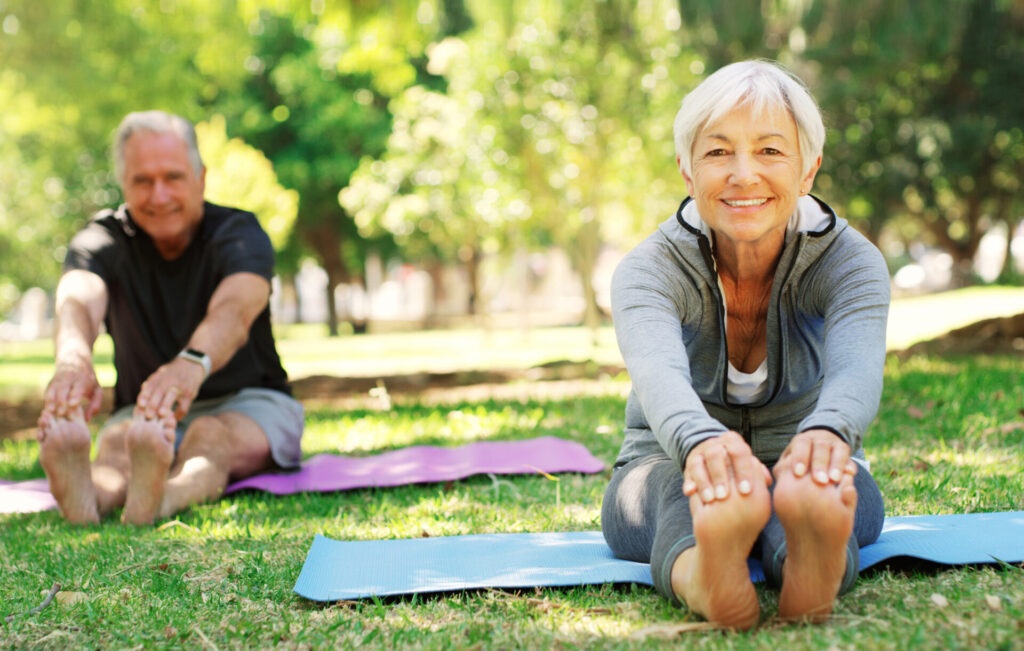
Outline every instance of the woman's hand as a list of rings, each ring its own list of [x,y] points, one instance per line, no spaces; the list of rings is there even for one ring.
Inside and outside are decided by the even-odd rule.
[[[751,448],[737,432],[729,431],[721,435],[704,441],[694,447],[687,458],[684,470],[683,493],[689,497],[697,493],[704,504],[726,499],[730,493],[730,486],[734,484],[741,495],[751,494],[754,481],[764,481],[767,486],[772,482],[771,472],[753,455]]]
[[[777,478],[781,472],[790,471],[798,479],[809,472],[814,482],[820,485],[832,483],[838,484],[844,474],[856,475],[857,465],[850,458],[850,449],[847,443],[831,431],[822,429],[811,429],[798,434],[790,441],[773,470]]]

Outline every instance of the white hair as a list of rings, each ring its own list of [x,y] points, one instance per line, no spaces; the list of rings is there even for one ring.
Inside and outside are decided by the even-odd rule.
[[[188,120],[180,116],[157,110],[129,113],[123,119],[114,134],[113,153],[115,172],[118,182],[123,184],[125,171],[124,150],[127,141],[136,131],[142,131],[159,134],[172,133],[180,137],[186,146],[188,160],[196,175],[201,175],[204,167],[199,151],[195,129]]]
[[[761,116],[767,110],[783,106],[794,119],[798,133],[798,142],[803,168],[802,174],[806,175],[822,152],[825,138],[825,128],[820,110],[805,84],[791,72],[775,62],[764,60],[748,60],[734,63],[721,68],[708,77],[684,97],[674,121],[674,143],[680,171],[692,178],[692,146],[700,129],[716,121],[731,111],[743,105],[750,106],[755,116]]]

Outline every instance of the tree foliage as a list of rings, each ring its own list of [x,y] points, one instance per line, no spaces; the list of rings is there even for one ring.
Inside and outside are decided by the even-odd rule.
[[[805,57],[819,68],[816,77],[819,97],[833,123],[825,153],[834,161],[820,180],[845,202],[852,219],[877,239],[885,229],[906,240],[923,237],[952,254],[963,282],[984,232],[995,222],[1017,223],[1023,207],[1018,182],[1024,172],[1024,107],[1019,98],[1024,79],[1024,13],[1019,4],[958,0],[946,3],[941,14],[930,7],[911,3],[876,3],[856,7],[840,2],[819,2],[807,18],[808,47]],[[852,29],[837,30],[838,25],[850,25]]]
[[[300,193],[299,215],[287,249],[293,254],[285,259],[297,260],[298,250],[312,251],[327,273],[328,326],[331,333],[337,333],[338,314],[332,289],[337,285],[360,280],[368,249],[388,247],[387,240],[369,241],[361,236],[347,211],[337,201],[361,159],[381,157],[392,125],[387,100],[417,80],[418,71],[413,63],[427,43],[427,34],[437,19],[431,4],[404,2],[334,6],[308,14],[299,3],[284,13],[253,3],[244,6],[254,49],[245,64],[249,74],[239,93],[223,93],[214,104],[228,116],[229,130],[266,152],[283,184]]]
[[[204,139],[218,138],[225,158],[209,161],[220,192],[240,190],[239,164],[260,178],[251,189],[273,185],[265,165],[232,138],[239,137],[263,153],[286,192],[267,192],[269,221],[284,276],[296,271],[301,256],[313,256],[329,273],[329,286],[359,280],[369,250],[429,266],[462,263],[474,279],[481,257],[555,245],[565,250],[581,278],[590,323],[597,317],[590,277],[600,247],[628,248],[669,215],[684,191],[673,161],[671,121],[680,100],[702,76],[737,58],[766,57],[784,62],[808,82],[824,111],[829,132],[816,190],[876,242],[922,241],[943,248],[959,261],[961,281],[985,231],[1003,221],[1012,233],[1024,209],[1019,183],[1024,171],[1024,7],[1014,0],[949,0],[940,11],[924,3],[733,0],[589,0],[498,2],[479,0],[110,0],[106,2],[0,0],[0,257],[0,312],[31,284],[53,288],[67,239],[94,210],[117,202],[119,193],[106,156],[111,132],[126,111],[159,108],[211,123]],[[332,332],[338,317],[328,290]]]
[[[240,208],[254,213],[267,233],[275,249],[283,248],[292,231],[298,210],[298,192],[283,188],[279,183],[272,165],[263,153],[237,138],[227,138],[225,119],[220,115],[214,115],[208,120],[197,124],[196,129],[200,152],[207,170],[205,186],[207,201]]]
[[[246,35],[232,3],[183,0],[159,3],[130,0],[103,2],[6,0],[0,4],[0,101],[4,108],[0,123],[0,170],[4,191],[0,193],[0,249],[5,261],[0,276],[0,310],[4,310],[20,291],[30,286],[55,287],[65,246],[72,235],[94,211],[117,202],[120,194],[107,158],[111,132],[126,112],[160,107],[197,120],[205,117],[199,107],[214,89],[230,89],[240,75]]]

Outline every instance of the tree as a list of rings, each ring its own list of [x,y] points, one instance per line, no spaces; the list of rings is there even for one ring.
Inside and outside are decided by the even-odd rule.
[[[197,124],[196,129],[200,152],[207,170],[205,185],[206,199],[212,202],[249,210],[256,215],[276,250],[283,249],[293,229],[298,207],[298,193],[284,188],[279,184],[271,162],[258,150],[248,145],[240,139],[227,137],[225,119],[219,115],[214,115],[209,120]]]
[[[840,162],[819,179],[847,202],[851,216],[876,239],[883,230],[898,226],[906,237],[926,236],[954,256],[957,282],[967,282],[973,258],[988,226],[1003,219],[1012,227],[1021,211],[1018,180],[1024,170],[1024,147],[1021,143],[1024,106],[1016,98],[1024,82],[1024,12],[1015,4],[985,0],[960,0],[946,4],[941,15],[922,5],[878,2],[855,9],[843,2],[819,2],[806,18],[809,47],[805,56],[820,63],[819,97],[833,120],[827,154]]]
[[[0,6],[0,95],[4,116],[0,124],[0,173],[5,191],[0,194],[0,253],[5,261],[0,276],[0,310],[6,310],[21,289],[34,284],[51,290],[56,284],[65,247],[72,233],[95,211],[116,203],[120,193],[107,156],[111,133],[123,115],[132,110],[160,108],[182,114],[194,120],[203,118],[200,102],[214,88],[231,88],[241,73],[246,33],[232,3],[189,0],[157,4],[135,0],[102,2],[6,0]]]
[[[342,194],[343,204],[359,212],[360,223],[394,233],[409,256],[424,256],[423,242],[432,244],[428,255],[451,259],[454,248],[445,252],[441,244],[457,229],[457,247],[471,264],[477,249],[468,241],[491,239],[505,254],[524,247],[557,245],[567,252],[581,278],[586,308],[582,320],[593,326],[599,318],[591,279],[598,252],[608,236],[626,243],[670,215],[678,195],[670,190],[674,169],[670,126],[682,85],[692,80],[691,73],[671,75],[668,69],[689,71],[690,56],[674,45],[665,18],[674,11],[668,3],[653,3],[647,11],[635,8],[632,3],[615,1],[598,4],[583,2],[558,5],[538,2],[473,8],[478,29],[440,44],[431,51],[430,65],[447,80],[446,99],[411,91],[393,106],[396,128],[387,153],[379,163],[366,159],[351,189]]]
[[[266,152],[284,185],[299,191],[300,203],[295,235],[288,248],[312,251],[327,273],[328,331],[334,336],[338,331],[338,314],[333,291],[338,284],[360,281],[367,251],[389,247],[388,239],[371,240],[361,236],[349,213],[337,201],[362,158],[377,158],[383,153],[392,122],[386,101],[417,80],[418,71],[412,62],[420,55],[436,22],[434,5],[405,1],[394,3],[362,3],[351,6],[333,6],[318,13],[294,9],[291,13],[277,13],[261,7],[247,18],[255,41],[252,55],[245,63],[250,74],[240,93],[224,94],[214,104],[229,117],[228,129]]]
[[[434,278],[435,299],[442,289],[439,271],[442,264],[464,264],[470,288],[467,309],[470,314],[477,314],[480,306],[480,259],[485,241],[501,237],[504,219],[526,218],[530,210],[524,201],[513,199],[505,205],[506,211],[498,211],[498,205],[515,193],[487,153],[495,134],[480,117],[472,103],[415,85],[393,101],[391,108],[395,115],[394,128],[388,140],[387,151],[379,160],[365,159],[349,185],[340,195],[341,204],[353,214],[362,232],[368,235],[391,234],[407,258],[425,264]],[[438,49],[464,49],[464,44],[455,38],[439,44]]]

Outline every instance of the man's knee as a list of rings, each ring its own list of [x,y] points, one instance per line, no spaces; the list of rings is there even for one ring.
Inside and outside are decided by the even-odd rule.
[[[127,455],[126,441],[127,437],[127,431],[130,425],[130,421],[123,421],[112,425],[106,426],[101,432],[97,441],[97,462],[102,462],[110,459]]]
[[[185,433],[178,451],[178,459],[202,456],[209,458],[235,475],[243,476],[265,468],[270,461],[270,449],[268,439],[259,426],[251,419],[237,412],[223,412],[215,415],[197,417],[191,423]]]
[[[199,416],[191,422],[185,432],[178,450],[191,450],[218,451],[231,447],[230,432],[228,425],[216,416]]]

